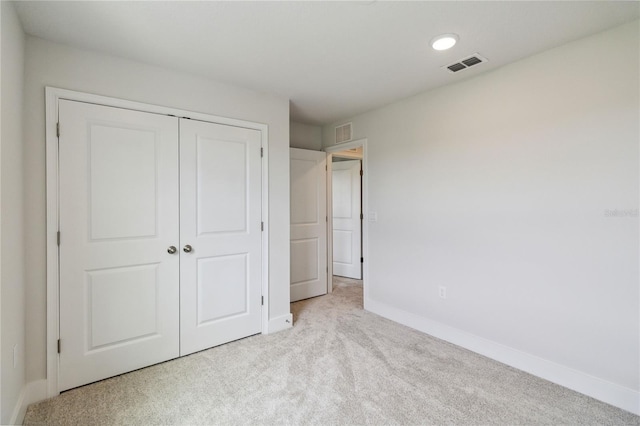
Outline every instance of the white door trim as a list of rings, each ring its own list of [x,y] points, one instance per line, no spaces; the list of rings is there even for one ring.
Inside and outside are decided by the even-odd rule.
[[[258,130],[261,131],[261,145],[263,149],[262,168],[262,220],[265,224],[262,240],[262,293],[264,297],[264,304],[262,308],[262,333],[267,334],[269,330],[269,293],[268,268],[269,264],[268,177],[268,126],[264,124],[161,106],[154,105],[57,88],[45,87],[46,109],[45,113],[46,171],[46,209],[47,213],[46,240],[47,265],[46,269],[47,291],[47,342],[46,346],[47,366],[47,397],[58,396],[58,357],[57,344],[59,337],[59,257],[57,239],[57,233],[59,228],[58,153],[57,125],[58,121],[58,104],[60,99],[90,103],[138,111],[179,117]]]
[[[368,175],[369,171],[368,166],[368,142],[366,138],[325,148],[324,150],[327,154],[327,211],[332,213],[332,158],[334,153],[350,149],[362,147],[362,168],[363,172],[362,183],[362,210],[364,217],[362,229],[362,256],[364,260],[362,271],[364,298],[363,296],[364,309],[367,310],[368,292],[369,268],[368,269],[369,251],[368,243],[369,239],[368,228]],[[328,293],[332,292],[333,262],[333,225],[332,214],[328,214],[327,239],[328,272],[327,283]]]

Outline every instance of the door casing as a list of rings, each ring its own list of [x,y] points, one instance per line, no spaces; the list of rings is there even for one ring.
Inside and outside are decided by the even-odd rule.
[[[58,241],[59,217],[58,204],[59,188],[58,171],[58,104],[61,99],[97,104],[113,107],[185,118],[258,130],[261,132],[261,141],[263,150],[262,165],[262,220],[265,224],[262,239],[262,292],[264,299],[262,310],[262,333],[267,335],[269,320],[269,288],[268,271],[269,261],[268,174],[268,126],[264,124],[194,112],[180,109],[160,106],[51,87],[46,87],[45,92],[46,108],[45,112],[46,172],[46,242],[47,262],[46,271],[47,301],[47,341],[46,345],[47,373],[47,398],[59,395],[58,380],[59,296],[59,262]]]

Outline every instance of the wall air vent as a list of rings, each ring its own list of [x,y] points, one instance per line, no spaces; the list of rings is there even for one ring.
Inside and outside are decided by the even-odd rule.
[[[335,143],[338,144],[350,141],[352,140],[352,122],[335,127]]]
[[[452,64],[448,65],[442,68],[446,68],[449,72],[454,73],[464,70],[471,67],[488,61],[487,59],[483,57],[476,53],[475,54],[460,60]]]

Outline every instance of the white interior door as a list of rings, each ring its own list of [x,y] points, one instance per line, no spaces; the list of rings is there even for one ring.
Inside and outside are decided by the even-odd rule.
[[[181,256],[180,279],[181,333],[180,354],[184,355],[254,334],[261,331],[261,158],[261,131],[191,120],[180,120],[180,244]]]
[[[332,189],[333,211],[333,271],[334,275],[357,279],[362,279],[361,254],[361,164],[360,160],[351,160],[347,161],[340,161],[332,163]]]
[[[59,119],[61,130],[59,141],[60,279],[60,326],[59,389],[64,390],[177,357],[179,353],[179,314],[177,300],[179,296],[179,255],[167,253],[169,246],[178,246],[178,120],[172,117],[63,100],[59,104]]]
[[[321,295],[327,294],[327,246],[326,237],[327,223],[326,200],[326,154],[322,152],[292,148],[290,152],[290,197],[291,207],[290,218],[291,224],[290,231],[291,247],[290,245],[291,302]]]

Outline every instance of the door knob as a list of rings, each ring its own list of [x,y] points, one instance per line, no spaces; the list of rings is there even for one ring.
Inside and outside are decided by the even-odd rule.
[[[175,246],[170,246],[167,250],[167,251],[169,254],[173,254],[176,253],[177,249]]]
[[[193,249],[192,246],[188,245],[186,245],[183,247],[183,251],[186,253],[190,253]]]

